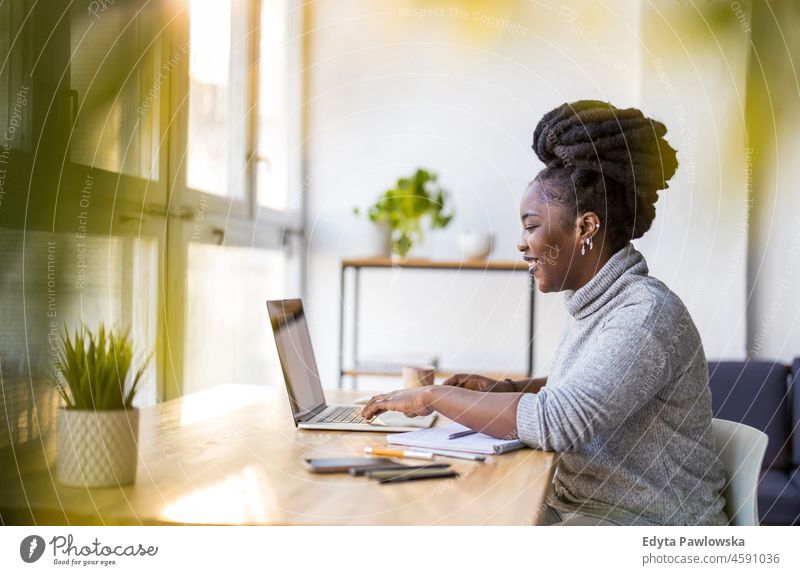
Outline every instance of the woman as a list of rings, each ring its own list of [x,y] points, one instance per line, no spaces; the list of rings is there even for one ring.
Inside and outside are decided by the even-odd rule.
[[[723,468],[713,449],[707,366],[699,333],[681,300],[660,281],[649,276],[645,259],[629,242],[642,236],[652,225],[659,190],[664,189],[677,168],[676,152],[665,140],[666,127],[635,109],[620,109],[596,100],[562,105],[544,116],[535,130],[533,149],[546,166],[529,185],[519,207],[523,230],[518,246],[541,292],[564,291],[568,317],[547,378],[497,382],[477,375],[455,375],[442,385],[373,396],[362,412],[368,418],[391,409],[416,416],[436,411],[455,421],[497,437],[519,437],[528,447],[561,453],[543,523],[656,524],[716,525],[727,523],[721,491],[725,481]]]

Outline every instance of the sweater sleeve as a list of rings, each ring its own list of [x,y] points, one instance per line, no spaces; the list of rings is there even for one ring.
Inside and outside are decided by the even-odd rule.
[[[664,346],[651,332],[641,326],[605,328],[583,351],[567,374],[556,381],[550,380],[537,394],[525,394],[519,402],[516,415],[518,436],[528,447],[559,452],[590,441],[600,432],[620,425],[631,415],[644,406],[673,377]]]

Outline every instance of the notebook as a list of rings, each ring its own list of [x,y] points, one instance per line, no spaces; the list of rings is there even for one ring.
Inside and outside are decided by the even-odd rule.
[[[510,440],[500,439],[482,433],[478,433],[454,439],[447,439],[450,434],[470,429],[455,422],[444,426],[427,429],[422,429],[409,432],[387,435],[387,443],[436,450],[445,450],[484,454],[499,454],[525,447],[522,441],[515,439]]]

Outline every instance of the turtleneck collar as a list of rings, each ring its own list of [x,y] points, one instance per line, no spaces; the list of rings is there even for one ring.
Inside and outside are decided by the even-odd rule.
[[[576,319],[581,319],[597,311],[613,298],[636,276],[648,276],[648,268],[643,255],[629,243],[624,247],[616,252],[586,284],[577,290],[568,290],[565,294],[565,304],[568,312]]]

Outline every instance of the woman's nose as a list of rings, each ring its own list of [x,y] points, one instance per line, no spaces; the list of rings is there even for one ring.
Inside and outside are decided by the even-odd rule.
[[[518,251],[523,252],[527,249],[527,243],[525,240],[524,236],[520,236],[518,240],[517,247]]]

